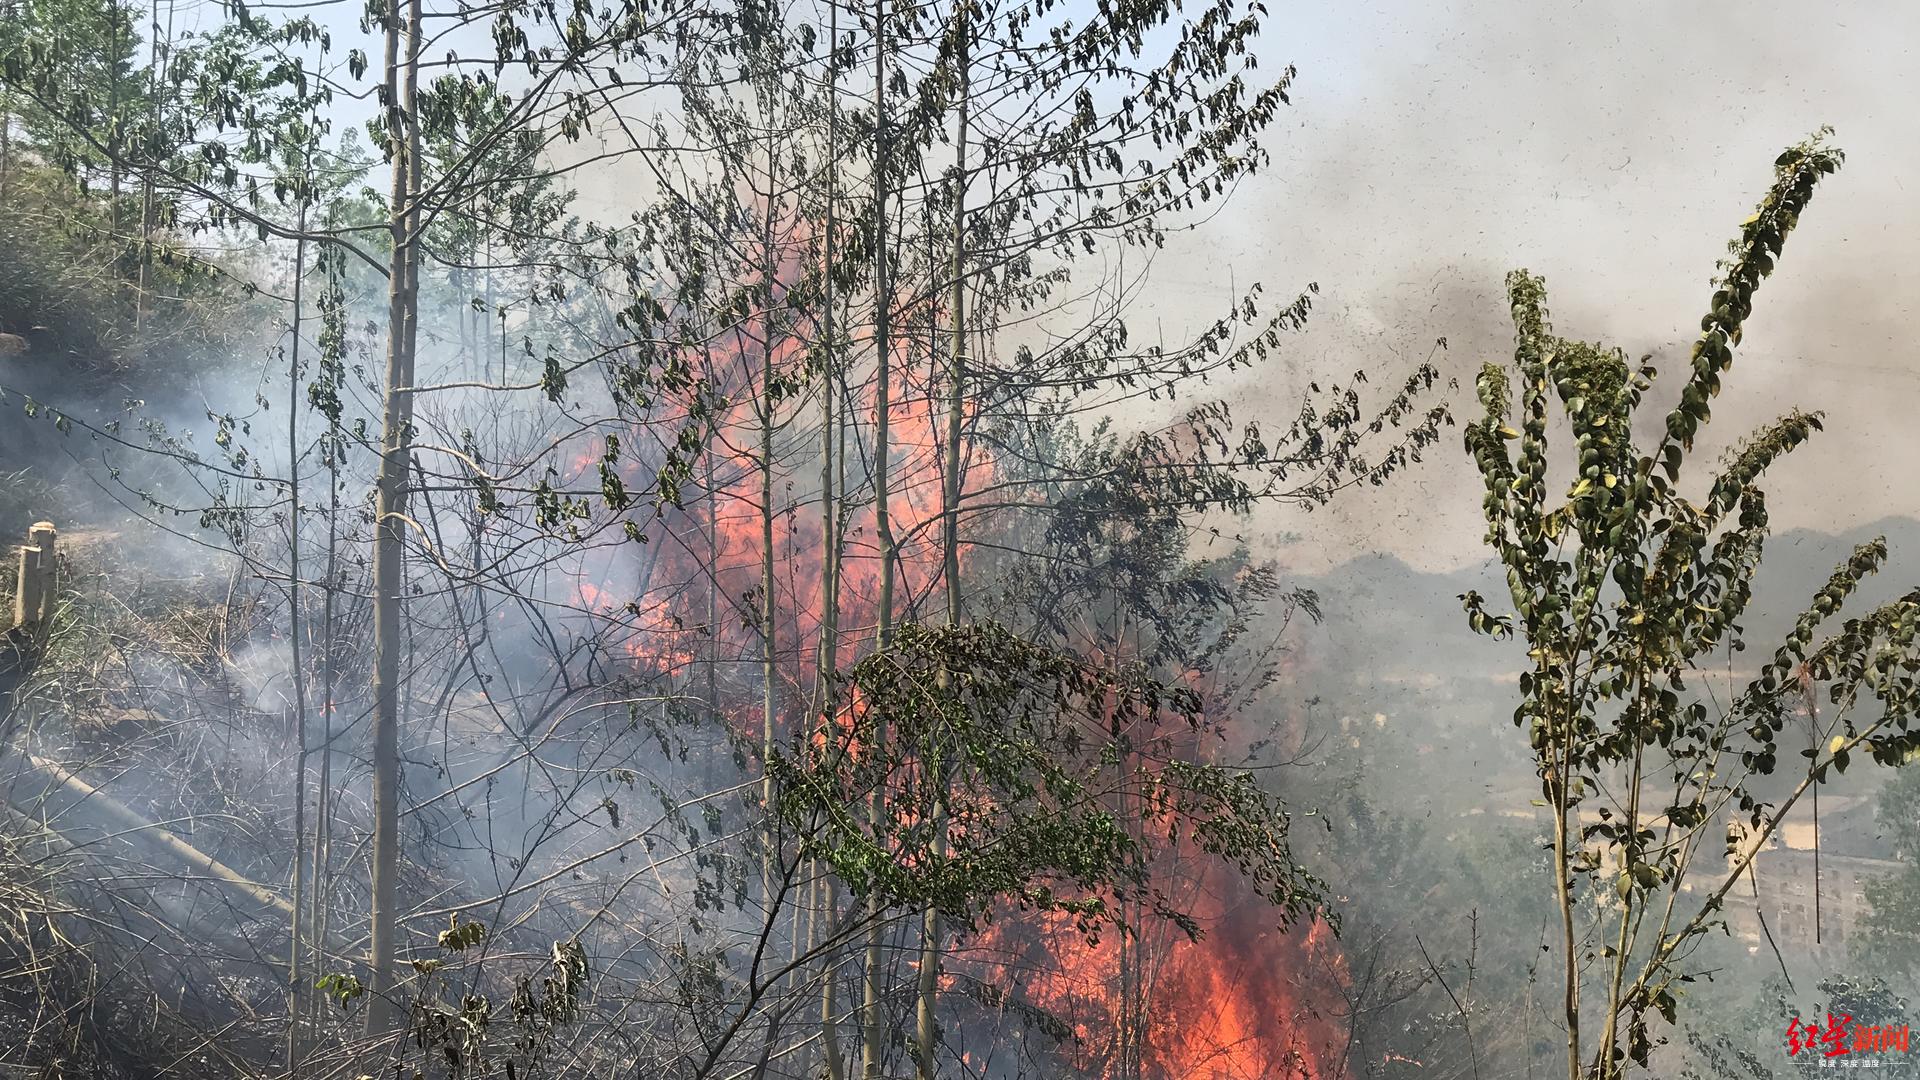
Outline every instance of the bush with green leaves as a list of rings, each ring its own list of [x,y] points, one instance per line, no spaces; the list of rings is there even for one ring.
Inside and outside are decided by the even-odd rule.
[[[1530,742],[1551,819],[1568,1076],[1619,1077],[1631,1062],[1645,1066],[1657,1041],[1650,1015],[1674,1022],[1694,947],[1724,920],[1725,897],[1796,800],[1863,751],[1881,764],[1901,764],[1915,752],[1920,591],[1844,622],[1816,641],[1858,586],[1887,557],[1884,541],[1864,544],[1845,558],[1756,676],[1727,698],[1706,693],[1707,670],[1745,647],[1741,624],[1769,525],[1761,474],[1821,428],[1820,415],[1793,410],[1728,451],[1697,501],[1682,492],[1696,472],[1694,445],[1739,345],[1753,299],[1820,181],[1843,161],[1822,132],[1778,157],[1772,186],[1731,245],[1678,397],[1651,446],[1636,437],[1634,422],[1656,373],[1651,363],[1631,364],[1620,350],[1554,336],[1548,324],[1543,280],[1522,270],[1507,278],[1516,335],[1513,371],[1489,363],[1477,380],[1484,417],[1467,428],[1465,443],[1485,484],[1486,540],[1505,568],[1514,613],[1497,615],[1476,592],[1461,597],[1473,629],[1498,637],[1519,633],[1529,650],[1514,721]],[[1577,473],[1550,502],[1549,415],[1555,403],[1573,440]],[[1771,804],[1754,791],[1756,781],[1787,773],[1788,794]],[[1711,884],[1688,894],[1680,886],[1688,874],[1706,874]],[[1823,688],[1832,708],[1820,712],[1815,694]]]
[[[1093,940],[1108,929],[1130,930],[1121,912],[1133,906],[1198,937],[1199,925],[1152,876],[1156,858],[1179,844],[1230,864],[1286,923],[1320,913],[1321,884],[1299,864],[1288,841],[1291,816],[1249,773],[1203,763],[1190,752],[1201,726],[1202,700],[1192,689],[1151,679],[1139,662],[1104,665],[1024,639],[992,622],[962,626],[902,625],[890,650],[871,655],[851,669],[838,711],[804,750],[771,762],[781,794],[778,811],[808,857],[824,860],[856,896],[876,899],[882,908],[933,908],[967,928],[1009,908],[1065,915]],[[880,814],[860,811],[879,794]]]

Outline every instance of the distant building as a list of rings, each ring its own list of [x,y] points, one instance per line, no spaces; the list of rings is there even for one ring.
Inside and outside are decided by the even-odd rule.
[[[1865,897],[1866,883],[1902,869],[1876,823],[1876,801],[1868,796],[1826,796],[1820,799],[1818,921],[1816,929],[1815,836],[1812,799],[1802,797],[1727,894],[1723,907],[1729,933],[1755,953],[1766,951],[1768,934],[1780,952],[1827,962],[1844,962],[1849,944],[1869,910]],[[1549,827],[1552,812],[1538,797],[1538,789],[1506,788],[1488,798],[1491,809],[1475,808],[1461,814],[1462,822],[1485,815],[1538,822],[1543,830]],[[1723,883],[1737,858],[1718,859],[1718,835],[1704,843],[1680,889],[1684,898],[1700,899]],[[1574,828],[1602,822],[1596,803],[1581,808]],[[1618,853],[1597,840],[1590,845],[1609,864]],[[1664,820],[1656,816],[1645,821],[1647,827],[1660,829]],[[1610,893],[1599,895],[1599,903],[1611,905],[1615,901]]]
[[[1801,799],[1726,897],[1725,910],[1729,931],[1755,953],[1769,948],[1767,937],[1783,952],[1841,961],[1867,910],[1865,884],[1902,868],[1875,823],[1875,800],[1861,797],[1823,798],[1817,838],[1815,832],[1811,799]],[[1688,892],[1708,888],[1703,874],[1683,886]],[[1816,888],[1816,861],[1820,877]]]

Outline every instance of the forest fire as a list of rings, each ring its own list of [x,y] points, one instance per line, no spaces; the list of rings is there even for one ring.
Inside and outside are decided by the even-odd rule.
[[[1898,191],[1901,22],[1660,13],[1655,26],[1616,5],[1363,5],[1336,18],[1284,18],[1259,0],[641,4],[275,4],[7,0],[0,46],[0,536],[21,545],[0,594],[0,1077],[509,1080],[1341,1080],[1776,1073],[1790,1006],[1900,1023],[1920,898],[1920,768],[1920,734],[1920,592],[1877,575],[1918,543],[1896,398],[1909,244]],[[1846,158],[1824,127],[1780,152],[1700,306],[1682,297],[1674,214],[1721,204],[1703,181],[1809,103],[1865,130],[1872,157],[1809,281],[1783,251]],[[1782,468],[1830,419],[1847,461]],[[1514,253],[1593,293],[1549,315],[1547,286]],[[1822,339],[1843,354],[1811,379],[1778,376]],[[1755,298],[1787,297],[1787,336],[1768,344]]]
[[[1017,985],[1011,1005],[1039,1010],[1066,1026],[1058,1052],[1079,1073],[1108,1080],[1339,1080],[1347,1075],[1344,1034],[1334,1014],[1347,975],[1338,944],[1326,922],[1284,929],[1266,904],[1245,895],[1229,871],[1187,868],[1195,874],[1190,901],[1202,934],[1196,941],[1171,926],[1143,922],[1136,934],[1088,942],[1067,919],[1011,917],[989,926],[978,943],[981,962],[967,966],[968,974],[988,985]]]
[[[681,672],[698,659],[744,660],[758,655],[764,636],[760,615],[763,542],[759,467],[749,455],[719,452],[709,491],[679,507],[664,507],[643,553],[601,559],[597,573],[582,568],[573,584],[577,606],[611,618],[623,631],[622,649],[645,667],[663,675]],[[825,604],[820,579],[825,530],[818,498],[795,494],[809,480],[800,469],[778,463],[770,486],[782,500],[773,509],[775,599],[772,633],[785,688],[805,688],[811,678]],[[896,557],[898,619],[938,608],[940,481],[937,458],[938,402],[926,397],[893,405],[896,483],[888,505],[900,543]],[[840,569],[838,648],[849,662],[870,646],[876,620],[880,554],[869,514],[847,523]],[[739,445],[758,437],[750,406],[734,405],[711,438],[716,447]],[[574,462],[577,473],[597,470],[599,459],[583,452]],[[635,484],[643,480],[641,462],[624,466]],[[631,592],[614,583],[628,573],[639,577]],[[967,475],[977,478],[986,468],[975,462]]]
[[[1185,884],[1177,901],[1197,923],[1197,939],[1140,911],[1133,933],[1090,943],[1065,916],[1009,914],[962,948],[942,984],[1018,982],[1018,1003],[1065,1025],[1071,1036],[1044,1053],[1102,1080],[1248,1080],[1271,1077],[1330,1080],[1346,1076],[1341,1036],[1315,997],[1345,981],[1339,946],[1323,921],[1289,927],[1232,872],[1211,859],[1175,855],[1166,871]],[[663,508],[640,555],[622,554],[576,580],[577,603],[622,627],[621,649],[645,671],[685,681],[692,672],[757,664],[772,634],[782,737],[793,731],[811,691],[825,604],[820,578],[827,523],[807,469],[778,461],[770,476],[752,451],[766,421],[751,394],[761,343],[742,337],[725,366],[732,403],[713,424],[699,498]],[[889,505],[897,538],[898,618],[924,617],[940,609],[942,405],[930,383],[897,398],[891,411],[895,480]],[[844,669],[872,648],[881,555],[870,509],[844,524],[837,659]],[[756,680],[723,679],[715,704],[740,738],[758,740],[762,703]],[[771,509],[775,622],[763,627],[764,489],[784,500]],[[574,454],[573,480],[586,485],[602,465],[595,447]],[[992,476],[991,462],[967,461],[965,483]],[[870,384],[853,392],[866,421],[873,410]],[[624,462],[628,486],[641,486],[640,462]],[[1171,673],[1206,697],[1197,672]],[[775,347],[788,362],[800,348],[788,338]],[[614,584],[628,574],[638,575],[632,593]],[[1099,665],[1104,649],[1088,641],[1084,650]],[[1191,732],[1183,752],[1205,754]],[[896,811],[910,825],[914,811]]]
[[[1303,931],[1277,929],[1257,904],[1236,906],[1211,922],[1211,932],[1199,942],[1177,941],[1170,947],[1159,996],[1171,1006],[1150,1015],[1147,1041],[1154,1058],[1148,1075],[1236,1080],[1272,1077],[1331,1080],[1347,1075],[1342,1055],[1343,1033],[1327,1011],[1346,974],[1337,944],[1327,923],[1318,920]],[[1173,1003],[1207,1003],[1202,1008],[1189,1008]]]
[[[648,671],[673,677],[696,663],[730,664],[759,659],[771,648],[780,681],[777,697],[802,700],[811,687],[826,610],[822,573],[829,526],[820,501],[819,415],[812,397],[797,403],[785,380],[814,361],[807,355],[822,327],[746,320],[697,345],[704,382],[653,403],[646,428],[690,430],[701,447],[691,486],[659,505],[638,504],[628,513],[648,540],[638,555],[623,550],[582,561],[573,576],[576,605],[612,621],[619,631],[614,645]],[[888,505],[894,537],[895,621],[923,619],[940,609],[942,495],[945,410],[924,344],[902,335],[890,361],[896,383],[888,412],[891,479]],[[840,520],[835,647],[844,668],[870,647],[876,628],[882,549],[870,504]],[[585,437],[565,450],[567,487],[582,491],[601,486],[609,469],[630,492],[654,492],[659,458],[647,451],[618,453],[617,447],[644,447],[652,434],[638,429]],[[876,393],[873,383],[843,376],[837,411],[840,485],[858,482],[854,471],[872,469],[859,444],[875,423]],[[778,223],[749,264],[772,264],[770,303],[786,302],[807,272],[799,255],[818,226],[798,217]],[[992,476],[991,463],[962,454],[960,489]],[[905,302],[897,317],[908,324],[938,318],[938,302]],[[745,700],[713,703],[747,727]],[[795,710],[780,707],[789,724]]]
[[[1256,1080],[1266,1077],[1335,1080],[1347,1077],[1347,1034],[1340,1014],[1349,979],[1344,953],[1331,925],[1317,914],[1290,925],[1232,867],[1198,853],[1183,839],[1162,854],[1153,878],[1169,884],[1167,901],[1194,922],[1194,937],[1140,903],[1121,905],[1129,930],[1090,940],[1067,918],[1012,914],[984,928],[979,952],[990,961],[975,974],[987,984],[1019,986],[1015,1002],[1059,1019],[1071,1033],[1059,1050],[1081,1072],[1108,1080]],[[1195,758],[1210,756],[1207,732],[1193,732],[1177,752]]]

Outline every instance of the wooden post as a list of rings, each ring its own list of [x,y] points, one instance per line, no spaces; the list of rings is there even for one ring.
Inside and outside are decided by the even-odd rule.
[[[19,558],[13,622],[15,628],[28,627],[42,628],[51,620],[58,598],[58,575],[55,555],[56,529],[52,522],[40,521],[30,527],[27,544],[19,548]]]

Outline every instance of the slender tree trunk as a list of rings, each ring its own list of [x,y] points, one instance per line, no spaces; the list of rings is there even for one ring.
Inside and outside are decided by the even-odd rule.
[[[942,528],[943,572],[948,624],[958,626],[962,617],[962,585],[960,576],[958,520],[961,494],[961,446],[965,385],[965,347],[967,328],[965,305],[967,159],[970,117],[968,0],[959,0],[956,31],[957,45],[956,68],[958,106],[952,193],[953,202],[948,393],[942,484]],[[916,1034],[918,1080],[934,1080],[936,1073],[935,1051],[938,1039],[938,992],[942,944],[941,918],[937,907],[929,905],[923,913]],[[946,837],[945,762],[935,761],[927,764],[938,773],[934,811],[934,858],[944,858]],[[951,687],[951,673],[941,672],[941,681]]]
[[[478,372],[476,367],[470,367],[478,350],[473,332],[473,314],[469,305],[463,302],[456,310],[455,317],[459,337],[458,350],[463,375],[470,371]],[[449,284],[456,297],[471,295],[466,277],[470,271],[462,269],[449,270]],[[474,262],[474,252],[468,251],[461,253],[466,263]],[[481,381],[477,374],[467,376]]]
[[[329,500],[326,564],[321,613],[322,671],[322,728],[317,781],[309,939],[317,968],[323,967],[328,961],[326,939],[328,928],[327,902],[331,883],[330,849],[332,805],[332,782],[331,763],[333,750],[336,683],[336,625],[337,526],[339,511],[339,472],[337,431],[328,431],[333,440],[328,450]],[[312,1002],[317,1015],[317,996]]]
[[[155,227],[155,188],[153,173],[156,162],[148,160],[142,179],[141,234],[136,296],[135,329],[137,334],[143,329],[150,283],[152,255],[152,234]],[[150,101],[150,125],[154,132],[159,130],[162,76],[166,58],[162,40],[162,30],[156,6],[152,13],[151,26],[149,87]],[[173,6],[169,3],[165,38],[171,42]],[[305,232],[306,201],[303,195],[301,233]],[[309,175],[311,171],[311,150],[306,155]]]
[[[971,0],[960,0],[958,67],[958,103],[953,198],[949,360],[945,452],[943,472],[943,570],[948,623],[956,625],[961,621],[963,608],[959,553],[959,514],[962,491],[962,457],[961,448],[966,382],[966,272],[967,262],[966,199],[970,118],[969,63],[971,30],[966,12]]]
[[[485,326],[485,339],[484,346],[486,355],[481,358],[481,369],[483,376],[491,371],[491,362],[493,351],[494,290],[492,277],[493,271],[493,252],[492,237],[490,232],[486,240],[486,264],[483,273],[483,292],[486,309],[482,314]],[[501,382],[506,383],[504,315],[501,315]]]
[[[774,818],[775,788],[770,763],[775,752],[778,721],[776,565],[774,545],[774,376],[774,307],[775,299],[773,163],[770,145],[766,203],[763,226],[763,298],[759,419],[760,522],[761,540],[761,640],[763,691],[762,742],[762,810],[766,817],[762,857],[763,890],[768,903],[767,918],[774,918],[773,902],[777,893],[778,831]]]
[[[1817,948],[1822,945],[1822,904],[1821,843],[1819,801],[1820,784],[1814,784],[1810,790],[1813,831],[1813,902],[1814,942]],[[1799,675],[1809,726],[1811,760],[1817,761],[1820,750],[1817,700],[1811,675],[1803,663]]]
[[[10,89],[0,87],[0,205],[7,205],[12,156],[11,151],[11,140],[12,114]],[[14,17],[13,10],[10,5],[2,17],[10,20]]]
[[[875,134],[873,215],[876,371],[874,474],[875,521],[881,559],[875,646],[876,652],[889,649],[893,635],[894,572],[897,549],[890,518],[889,502],[891,379],[891,284],[888,271],[887,211],[890,159],[886,94],[888,53],[885,0],[875,0]],[[880,1080],[883,1050],[883,1018],[881,925],[883,913],[877,897],[870,897],[863,1002],[864,1029],[862,1067],[864,1080]],[[870,796],[869,812],[876,828],[882,823],[884,791],[877,789]]]
[[[9,191],[12,160],[11,147],[11,131],[13,119],[11,91],[9,87],[0,87],[0,206],[5,206]],[[18,17],[19,6],[16,0],[6,0],[0,7],[0,20],[10,23]]]
[[[726,737],[731,738],[730,728],[719,707],[717,678],[720,644],[719,640],[720,608],[718,573],[718,532],[719,494],[715,486],[712,449],[711,444],[702,455],[703,477],[708,503],[704,533],[706,556],[707,601],[706,630],[705,695],[709,719]],[[716,782],[712,772],[712,757],[708,756],[706,787],[710,790]],[[717,437],[717,421],[710,423],[709,444]]]
[[[110,21],[107,58],[109,78],[105,141],[108,147],[109,169],[108,231],[113,250],[114,301],[117,310],[126,271],[125,252],[120,246],[123,240],[120,207],[125,154],[122,140],[120,51],[121,7],[119,0],[110,0],[107,11]]]
[[[1562,760],[1554,763],[1554,787],[1553,798],[1555,817],[1553,838],[1555,857],[1556,899],[1561,921],[1561,945],[1563,953],[1563,1018],[1566,1030],[1568,1080],[1582,1080],[1578,969],[1572,897],[1569,879],[1568,775],[1571,771],[1571,722],[1562,737],[1559,753]]]
[[[822,726],[823,750],[830,760],[838,756],[837,705],[834,679],[837,668],[840,541],[835,481],[835,465],[837,434],[834,397],[835,356],[833,338],[832,287],[829,280],[827,300],[826,353],[820,391],[822,424],[822,605],[816,673],[816,714]],[[843,1080],[846,1072],[838,1034],[837,965],[838,947],[828,952],[822,960],[822,1034],[827,1080]],[[819,895],[818,908],[820,922],[832,927],[838,904],[837,880],[824,863],[815,859],[813,870]],[[827,266],[832,267],[831,211],[828,216]]]
[[[1119,1028],[1120,1057],[1117,1080],[1142,1080],[1145,1012],[1144,960],[1141,941],[1134,934],[1120,933],[1119,938],[1119,961],[1121,1018]],[[1136,842],[1142,841],[1144,830],[1138,799],[1130,798],[1128,789],[1123,784],[1117,798],[1122,826],[1129,830]],[[1127,627],[1126,610],[1119,600],[1117,588],[1112,595],[1113,615],[1116,626],[1111,653],[1112,668],[1116,678],[1121,664]],[[1119,898],[1121,916],[1128,914],[1129,906],[1138,909],[1123,896]],[[1122,769],[1131,767],[1130,754],[1122,757]],[[1136,655],[1139,650],[1136,630]]]
[[[340,456],[342,444],[336,418],[329,419],[324,453],[328,476],[328,517],[321,618],[322,676],[322,731],[316,795],[311,904],[309,934],[316,970],[327,965],[328,895],[332,885],[330,855],[332,807],[332,762],[336,705],[336,598],[338,567],[338,525],[340,509]],[[337,289],[337,263],[329,263],[329,302],[345,303]],[[310,997],[310,1011],[317,1020],[321,999],[316,995]],[[331,212],[327,215],[329,229],[333,224]]]
[[[393,173],[390,220],[393,248],[389,286],[389,341],[373,564],[375,592],[374,628],[373,879],[370,935],[368,1032],[375,1035],[392,1029],[397,1021],[395,961],[399,840],[399,703],[402,627],[400,610],[412,410],[410,393],[401,391],[413,384],[417,315],[417,248],[418,134],[415,124],[421,0],[410,0],[406,20],[406,45],[402,56],[400,19],[390,14],[387,30],[389,129]]]
[[[1609,985],[1606,1010],[1596,1060],[1596,1074],[1604,1079],[1621,1075],[1619,1065],[1613,1058],[1613,1049],[1617,1045],[1619,1004],[1622,985],[1632,951],[1631,945],[1634,926],[1635,900],[1630,896],[1621,900],[1620,917],[1613,954],[1608,960],[1607,968]],[[1623,872],[1629,871],[1638,859],[1638,842],[1640,801],[1643,779],[1644,747],[1635,747],[1626,818],[1627,840],[1622,850]]]
[[[822,595],[816,677],[816,715],[821,719],[826,752],[837,752],[835,675],[837,667],[840,545],[838,507],[836,503],[836,467],[838,432],[835,419],[838,369],[835,312],[837,158],[837,19],[839,6],[830,4],[828,47],[828,139],[823,248],[823,357],[820,381],[821,449]],[[837,948],[823,957],[821,1014],[823,1054],[827,1080],[845,1080],[845,1067],[838,1034]],[[817,906],[822,922],[831,927],[838,907],[837,881],[817,859],[814,869],[820,900]]]
[[[305,781],[309,749],[308,742],[302,611],[301,607],[300,462],[299,428],[302,314],[306,250],[307,206],[303,195],[299,218],[300,240],[296,241],[295,272],[288,381],[289,523],[289,635],[296,745],[293,831],[295,843],[292,887],[286,1068],[292,1074],[299,1054],[300,1008],[304,978],[301,922],[305,885]]]

